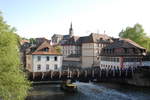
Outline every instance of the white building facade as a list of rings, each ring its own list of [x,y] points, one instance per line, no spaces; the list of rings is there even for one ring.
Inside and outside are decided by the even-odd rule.
[[[144,48],[140,46],[134,42],[128,39],[121,39],[109,45],[104,48],[103,49],[100,55],[100,68],[103,69],[114,69],[127,68],[131,68],[135,67],[142,66],[142,64],[143,56],[144,56],[146,51],[145,48]]]
[[[60,71],[62,67],[62,55],[54,50],[54,48],[49,45],[51,44],[49,44],[45,42],[46,43],[44,43],[40,46],[37,48],[37,50],[31,53],[26,55],[26,64],[27,62],[26,66],[27,64],[26,69],[30,72],[41,72],[56,71]]]

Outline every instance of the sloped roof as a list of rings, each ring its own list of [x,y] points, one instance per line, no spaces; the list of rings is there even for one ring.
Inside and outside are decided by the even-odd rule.
[[[124,39],[122,38],[120,39],[117,41],[116,41],[109,45],[105,47],[105,49],[118,48],[133,48],[146,49],[144,48],[133,41],[129,39]]]
[[[53,47],[46,41],[44,42],[31,54],[36,55],[50,55],[48,54],[52,55],[50,54],[55,55],[62,55],[60,53],[56,51],[54,47]],[[43,51],[44,48],[48,48],[48,51]]]
[[[98,41],[101,37],[103,40],[107,40],[111,38],[105,34],[103,34],[91,33],[91,35],[90,35],[93,41],[93,42],[97,42],[97,39]]]
[[[81,37],[75,36],[74,36],[70,38],[63,43],[61,44],[64,45],[80,45],[79,41],[80,43],[79,38]]]
[[[129,39],[122,38],[121,40],[125,40],[126,41],[139,48],[144,49],[146,49],[135,42]]]
[[[112,42],[112,39],[108,36],[105,34],[92,33],[88,36],[82,37],[80,37],[80,41],[83,43],[91,43],[102,42]],[[108,40],[109,40],[110,41],[108,41]]]
[[[24,39],[20,41],[21,45],[25,43],[29,43],[31,41]]]
[[[145,48],[144,48],[131,40],[127,39],[121,39],[123,38],[119,39],[103,48],[100,54],[102,56],[130,56],[128,57],[133,56],[141,56],[145,55],[146,51]]]

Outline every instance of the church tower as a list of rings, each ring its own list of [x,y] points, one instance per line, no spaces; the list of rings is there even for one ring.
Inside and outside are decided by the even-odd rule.
[[[71,38],[73,35],[73,33],[72,22],[71,22],[69,30],[69,34]]]

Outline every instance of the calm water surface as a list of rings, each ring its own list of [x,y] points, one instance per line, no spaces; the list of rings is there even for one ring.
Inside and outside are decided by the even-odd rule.
[[[60,85],[51,84],[47,85],[37,85],[33,87],[33,89],[27,98],[27,100],[150,100],[150,89],[148,88],[140,88],[129,86],[114,84],[102,83],[96,84],[98,83],[83,83],[77,82],[74,84],[77,84],[78,88],[78,92],[73,94],[74,93],[65,93],[64,91],[60,90]]]

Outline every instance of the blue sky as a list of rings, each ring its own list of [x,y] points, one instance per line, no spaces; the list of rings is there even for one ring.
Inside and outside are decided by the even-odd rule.
[[[132,26],[137,23],[138,23],[142,24],[147,34],[150,35],[150,16],[149,11],[150,7],[149,4],[150,4],[149,0],[0,0],[0,9],[3,13],[4,18],[7,22],[9,24],[12,26],[16,27],[17,31],[17,32],[20,36],[29,38],[32,37],[45,37],[50,39],[50,38],[54,33],[57,34],[68,34],[70,22],[72,21],[73,24],[74,34],[78,36],[83,36],[88,35],[92,32],[96,33],[97,32],[103,34],[105,29],[107,35],[109,35],[115,37],[117,37],[119,32],[123,29],[124,29],[128,26]]]

